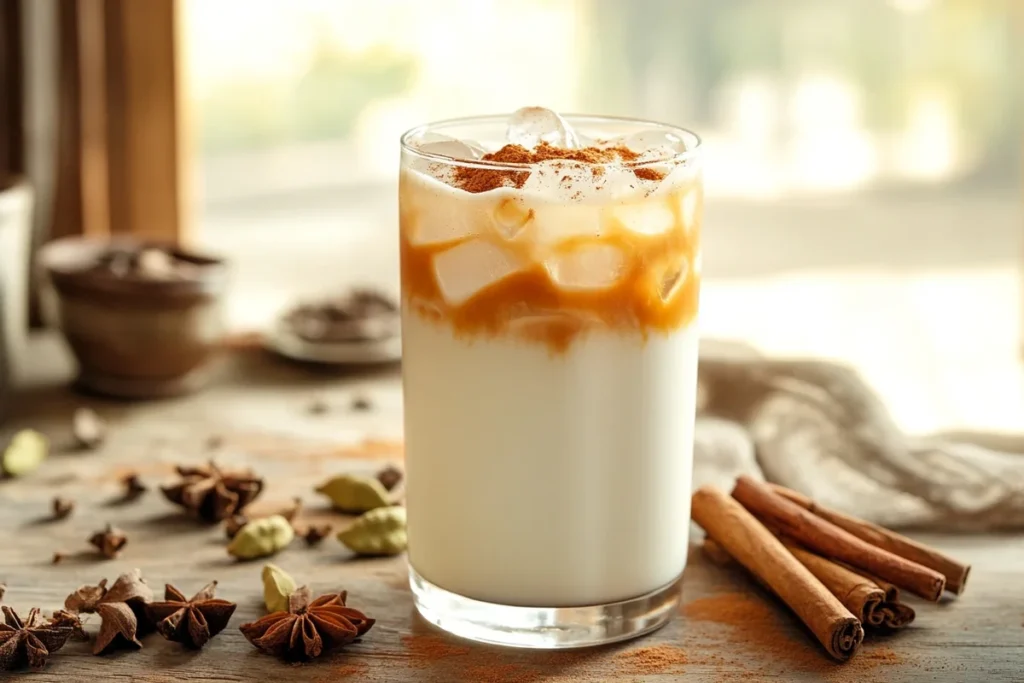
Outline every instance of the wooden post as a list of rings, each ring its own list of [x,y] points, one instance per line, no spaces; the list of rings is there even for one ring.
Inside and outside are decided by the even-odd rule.
[[[24,79],[21,0],[0,0],[0,175],[22,175],[25,171],[25,136],[23,112],[24,102]]]
[[[61,120],[57,209],[51,236],[129,234],[156,240],[182,242],[188,215],[184,145],[186,139],[181,88],[180,29],[181,0],[59,0]]]

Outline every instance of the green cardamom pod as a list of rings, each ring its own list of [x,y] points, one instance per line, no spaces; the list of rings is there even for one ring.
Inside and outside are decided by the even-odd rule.
[[[0,460],[3,472],[8,476],[15,477],[27,474],[38,468],[49,454],[49,444],[47,438],[35,430],[25,429],[16,433],[4,451]]]
[[[294,531],[290,523],[283,517],[279,515],[274,515],[249,522],[241,528],[226,548],[230,555],[243,560],[250,560],[272,555],[286,548],[294,538]]]
[[[361,513],[391,505],[388,493],[380,481],[372,477],[348,474],[344,474],[332,478],[317,488],[316,491],[328,497],[335,509],[348,513]]]
[[[289,605],[289,598],[297,586],[293,578],[283,570],[275,565],[268,563],[263,567],[262,578],[264,589],[264,599],[267,610],[271,613],[282,611],[288,611]]]
[[[351,526],[337,534],[337,539],[354,552],[361,555],[396,555],[404,551],[407,546],[406,519],[406,508],[399,506],[390,506],[377,508],[363,514]]]

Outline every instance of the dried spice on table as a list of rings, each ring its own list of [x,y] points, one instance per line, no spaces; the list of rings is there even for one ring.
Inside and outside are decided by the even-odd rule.
[[[161,487],[162,492],[168,500],[185,508],[188,512],[205,521],[213,523],[219,522],[234,514],[239,513],[261,494],[264,484],[263,479],[246,470],[222,469],[212,462],[205,466],[178,466],[176,469],[182,481],[172,485]]]
[[[363,412],[371,410],[373,408],[373,404],[368,396],[359,394],[353,397],[351,404],[351,410],[358,412]]]
[[[294,334],[306,342],[315,343],[338,343],[381,340],[396,336],[399,330],[399,315],[397,302],[383,292],[367,289],[356,289],[341,296],[314,302],[300,304],[284,315],[283,323]]]
[[[348,644],[368,632],[376,621],[359,611],[346,606],[347,593],[328,594],[312,600],[309,587],[304,586],[291,593],[288,610],[272,613],[254,622],[243,624],[240,629],[247,639],[256,647],[265,653],[277,656],[289,661],[306,661],[319,656],[322,652]]]
[[[378,556],[396,555],[404,552],[407,546],[406,519],[406,511],[404,507],[391,506],[374,509],[361,516],[351,525],[337,534],[338,540],[351,550],[359,555]]]
[[[321,398],[314,398],[308,405],[306,409],[310,415],[322,415],[327,413],[330,409],[329,405],[325,399]]]
[[[269,612],[287,611],[289,605],[289,598],[298,586],[295,581],[287,572],[273,564],[268,563],[264,567],[261,574],[264,590],[264,604]]]
[[[295,497],[290,504],[273,506],[260,505],[255,514],[246,514],[238,513],[231,516],[225,520],[225,534],[229,540],[233,539],[241,529],[252,521],[263,519],[274,516],[280,516],[290,523],[294,522],[295,518],[300,514],[303,508],[303,503],[301,497]]]
[[[148,491],[148,487],[142,482],[137,472],[130,472],[122,477],[121,481],[123,488],[122,500],[126,502],[135,501]]]
[[[65,610],[57,610],[52,613],[51,622],[55,626],[72,628],[72,638],[81,641],[88,641],[89,637],[84,629],[80,618],[78,614]]]
[[[0,624],[0,671],[9,671],[21,668],[27,665],[34,669],[41,669],[47,662],[49,655],[61,649],[75,631],[71,626],[62,621],[56,623],[52,620],[45,619],[38,608],[31,609],[24,620],[11,607],[3,606],[4,623]]]
[[[28,474],[38,468],[49,455],[49,442],[45,436],[34,430],[26,429],[17,432],[0,455],[0,472],[9,477],[18,477]]]
[[[76,410],[72,419],[72,433],[79,447],[85,450],[93,450],[97,448],[105,441],[108,429],[105,423],[95,411],[85,406]]]
[[[233,514],[225,520],[224,523],[225,534],[229,540],[233,539],[237,534],[240,529],[249,523],[249,519],[243,514]]]
[[[93,647],[93,654],[99,655],[121,648],[141,649],[142,645],[138,639],[139,635],[145,633],[149,625],[145,605],[154,598],[152,590],[142,577],[139,569],[120,575],[108,590],[106,578],[94,586],[84,585],[65,599],[65,608],[73,613],[97,613],[101,619],[101,626]]]
[[[343,474],[333,477],[316,488],[316,492],[324,495],[330,500],[333,507],[341,512],[350,513],[363,513],[378,508],[389,506],[392,502],[384,485],[376,478],[352,474]]]
[[[251,560],[273,555],[287,547],[295,537],[294,529],[286,519],[278,515],[255,520],[246,524],[236,534],[227,547],[227,553],[241,560]]]
[[[190,599],[170,584],[165,585],[165,601],[150,603],[147,607],[147,614],[158,630],[166,639],[184,644],[198,650],[226,627],[237,606],[235,603],[214,597],[217,581],[212,581]]]
[[[304,540],[309,547],[315,546],[322,542],[324,538],[330,535],[333,530],[333,526],[329,524],[322,524],[320,525],[309,525],[302,530],[297,532]]]
[[[56,520],[62,520],[68,517],[73,512],[75,505],[73,501],[62,497],[55,497],[52,502],[52,517]]]
[[[394,490],[397,485],[403,480],[404,474],[402,470],[393,465],[388,465],[376,473],[377,480],[383,485],[386,490],[390,492]]]
[[[119,529],[109,524],[104,529],[93,534],[89,539],[89,543],[96,547],[100,554],[109,559],[114,559],[118,557],[123,547],[127,544],[128,540],[124,533]]]

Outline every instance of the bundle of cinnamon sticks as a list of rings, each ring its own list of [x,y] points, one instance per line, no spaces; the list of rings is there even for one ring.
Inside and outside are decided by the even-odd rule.
[[[900,588],[929,601],[938,601],[944,590],[958,595],[963,591],[970,567],[922,544],[878,526],[820,506],[795,491],[740,476],[731,495],[710,486],[703,487],[693,494],[692,517],[707,533],[704,549],[716,563],[738,563],[785,602],[804,622],[835,660],[845,661],[854,654],[864,638],[864,628],[881,631],[903,628],[914,620],[914,609],[900,601]]]

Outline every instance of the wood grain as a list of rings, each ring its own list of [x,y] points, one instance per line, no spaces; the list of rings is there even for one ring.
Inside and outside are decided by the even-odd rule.
[[[182,236],[187,215],[187,182],[185,170],[186,129],[182,89],[180,0],[155,0],[139,3],[122,0],[61,0],[57,8],[60,37],[60,112],[58,191],[51,237],[82,234],[96,237],[113,233],[128,233],[165,241],[178,241]]]
[[[318,591],[348,589],[352,604],[379,620],[363,642],[306,666],[292,667],[260,654],[242,637],[237,626],[262,615],[260,563],[238,564],[226,556],[221,529],[195,525],[153,491],[131,505],[114,505],[122,473],[135,468],[152,485],[170,478],[172,463],[207,459],[206,439],[215,433],[225,440],[216,457],[226,463],[251,465],[270,480],[264,505],[301,495],[307,504],[306,519],[347,520],[324,508],[311,491],[326,475],[347,470],[368,471],[401,457],[401,390],[396,370],[325,375],[254,352],[236,355],[223,370],[222,381],[200,396],[148,404],[126,404],[84,399],[58,387],[44,387],[21,395],[12,422],[0,426],[0,441],[18,427],[35,426],[51,436],[55,452],[41,470],[24,479],[0,482],[0,580],[9,584],[5,602],[20,610],[35,606],[53,609],[76,587],[138,567],[157,590],[167,581],[191,593],[217,578],[218,594],[240,605],[228,628],[200,652],[190,652],[157,636],[145,637],[143,651],[92,657],[87,643],[70,643],[44,670],[24,680],[51,683],[95,680],[149,683],[288,680],[298,682],[481,683],[485,681],[627,682],[709,681],[1018,681],[1024,661],[1024,582],[1019,581],[1024,552],[1020,536],[914,536],[974,565],[971,588],[960,598],[935,605],[915,602],[919,617],[912,627],[890,638],[869,638],[848,664],[834,665],[796,618],[743,574],[710,564],[693,548],[683,587],[684,603],[742,595],[765,607],[779,638],[797,657],[768,657],[740,628],[680,615],[655,634],[632,643],[580,652],[542,653],[472,645],[441,634],[417,617],[407,585],[405,557],[356,561],[332,538],[313,550],[297,543],[273,561]],[[73,553],[87,549],[86,537],[108,521],[123,527],[131,540],[119,559],[107,561],[76,554],[55,567],[49,563],[55,549]],[[70,412],[85,402],[111,421],[108,443],[93,453],[71,449]],[[629,654],[661,645],[685,653],[687,663],[654,671],[637,668]],[[76,513],[63,522],[46,522],[53,495],[75,498]],[[358,393],[370,396],[374,411],[349,412],[351,397]],[[314,416],[305,409],[315,397],[324,399],[330,410]],[[86,629],[94,633],[97,626],[92,616]]]

